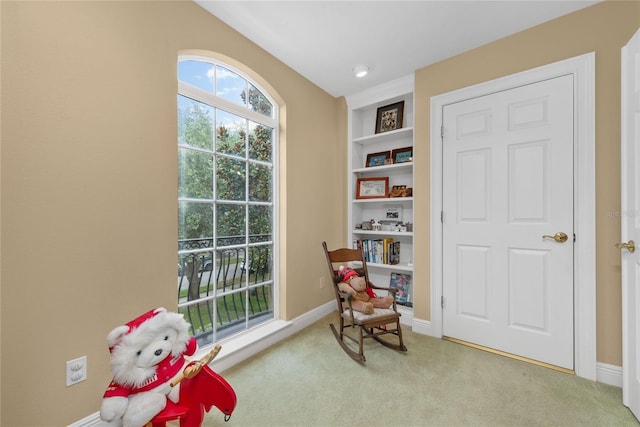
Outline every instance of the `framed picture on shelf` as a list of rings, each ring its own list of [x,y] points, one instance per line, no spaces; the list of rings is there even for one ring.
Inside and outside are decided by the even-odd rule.
[[[376,125],[375,134],[400,129],[403,125],[403,117],[404,101],[394,103],[385,106],[377,108]]]
[[[385,209],[385,220],[398,221],[402,221],[402,208],[399,204],[398,206],[386,206]]]
[[[388,198],[389,192],[389,177],[374,177],[370,178],[357,178],[356,199]]]
[[[407,274],[392,272],[390,276],[390,287],[397,289],[396,296],[396,302],[401,305],[412,306],[411,287],[411,275]]]
[[[391,151],[382,151],[384,152],[373,153],[367,154],[366,163],[365,167],[370,167],[381,166],[387,164],[390,159],[391,161]]]
[[[392,150],[392,158],[394,163],[400,163],[409,162],[413,161],[413,154],[412,156],[413,147],[408,147],[397,149]]]

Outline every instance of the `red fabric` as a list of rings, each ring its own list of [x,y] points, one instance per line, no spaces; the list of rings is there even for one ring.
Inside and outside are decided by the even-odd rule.
[[[342,281],[345,282],[351,278],[354,277],[359,277],[359,274],[353,269],[347,267],[343,267],[339,272]],[[366,291],[370,298],[377,298],[377,296],[374,291],[373,289],[368,286],[367,285],[366,290]]]
[[[113,381],[109,385],[102,398],[121,396],[119,397],[126,397],[133,394],[150,390],[169,381],[183,369],[185,365],[185,355],[189,356],[195,353],[197,346],[196,338],[191,338],[188,344],[185,353],[173,358],[169,355],[157,365],[156,372],[154,376],[148,379],[145,383],[138,387],[121,385]]]
[[[162,308],[156,308],[149,311],[141,315],[127,323],[126,324],[128,330],[127,334],[129,333],[151,318],[162,312],[166,312],[166,309]],[[112,352],[115,347],[109,347],[109,351]]]
[[[135,329],[148,320],[165,310],[160,308],[156,308],[149,311],[139,316],[135,319],[131,321],[126,324],[129,328],[129,332]]]
[[[356,271],[350,268],[346,267],[340,270],[341,279],[344,283],[345,282],[352,277],[358,277],[359,275]]]
[[[166,409],[162,411],[152,419],[152,426],[157,427],[166,427],[166,421],[180,419],[180,427],[201,427],[205,412],[209,412],[212,406],[216,406],[225,416],[225,422],[230,418],[237,404],[237,397],[231,385],[221,376],[205,365],[197,375],[192,378],[186,378],[181,382],[179,408],[187,410],[186,414],[174,413],[170,400]]]

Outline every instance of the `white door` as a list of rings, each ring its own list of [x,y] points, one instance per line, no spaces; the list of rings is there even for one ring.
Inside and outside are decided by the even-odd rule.
[[[623,401],[632,411],[636,417],[640,419],[640,351],[638,347],[640,343],[639,315],[640,311],[640,255],[638,250],[633,250],[630,246],[631,240],[637,245],[640,241],[640,199],[638,195],[640,188],[640,33],[639,30],[622,50],[622,123],[621,156],[621,202],[622,206],[621,237],[624,241],[617,245],[621,251],[622,276],[623,352]]]
[[[531,359],[573,370],[574,297],[573,282],[573,152],[574,135],[573,76],[567,75],[445,106],[443,114],[443,335]]]

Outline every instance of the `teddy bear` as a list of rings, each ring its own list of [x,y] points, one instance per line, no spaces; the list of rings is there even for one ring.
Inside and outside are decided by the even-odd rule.
[[[184,368],[187,364],[185,357],[193,355],[197,349],[196,340],[189,335],[189,325],[181,314],[169,312],[161,307],[152,310],[123,325],[118,326],[107,335],[107,341],[110,353],[110,361],[113,378],[104,394],[100,410],[100,418],[111,425],[127,427],[137,427],[144,426],[157,414],[165,408],[168,399],[177,404],[180,393],[180,383],[173,387],[170,383],[182,375]]]
[[[365,278],[360,276],[355,270],[344,266],[340,266],[338,273],[341,281],[338,285],[339,290],[352,296],[351,303],[351,307],[355,310],[367,314],[372,314],[375,308],[388,308],[393,302],[395,298],[391,295],[387,295],[379,298],[367,284]]]

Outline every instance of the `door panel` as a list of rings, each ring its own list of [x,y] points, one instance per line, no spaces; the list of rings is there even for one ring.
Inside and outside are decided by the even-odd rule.
[[[490,264],[490,248],[486,247],[460,245],[457,249],[457,262],[461,266],[459,276],[458,289],[457,291],[460,299],[459,310],[459,315],[485,321],[489,319],[489,312],[488,307],[490,303],[489,286],[490,279],[488,275]]]
[[[509,223],[522,222],[548,222],[549,194],[548,176],[549,172],[548,145],[549,141],[537,141],[532,143],[509,146],[509,175],[507,179],[511,184],[509,188]]]
[[[509,253],[509,318],[509,326],[540,332],[548,332],[548,315],[549,309],[548,302],[549,252],[547,251],[510,248]]]
[[[443,110],[443,335],[455,338],[573,370],[573,77],[568,75],[448,105]],[[571,237],[563,244],[549,237],[562,231]]]

